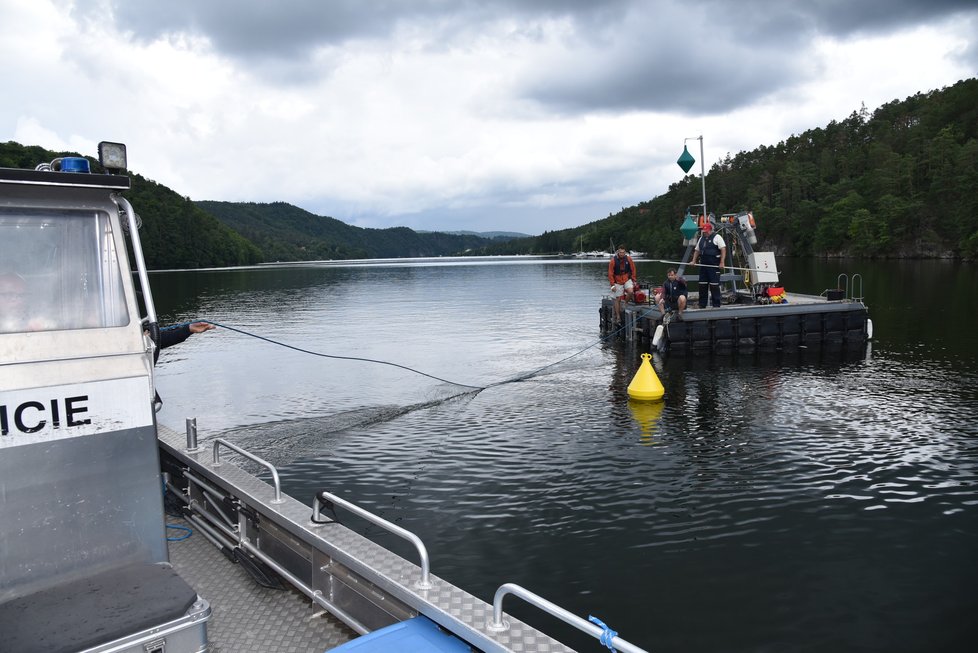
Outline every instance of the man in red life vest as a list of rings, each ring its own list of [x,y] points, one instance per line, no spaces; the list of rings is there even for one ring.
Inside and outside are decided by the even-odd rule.
[[[608,275],[611,286],[611,293],[614,298],[614,319],[616,324],[621,323],[621,302],[624,295],[628,301],[632,299],[634,290],[638,284],[636,267],[632,259],[628,254],[624,245],[619,245],[616,253],[609,262]]]

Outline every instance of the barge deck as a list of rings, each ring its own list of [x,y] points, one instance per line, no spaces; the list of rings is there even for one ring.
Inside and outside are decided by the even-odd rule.
[[[697,292],[689,295],[690,306],[680,316],[674,312],[664,314],[652,303],[622,305],[622,325],[615,325],[613,319],[613,298],[604,297],[599,312],[600,327],[605,334],[618,333],[627,340],[647,344],[649,351],[668,351],[678,353],[708,350],[717,353],[768,351],[806,347],[840,348],[862,346],[872,337],[872,324],[868,316],[868,309],[860,299],[827,300],[824,296],[787,293],[785,303],[760,305],[750,303],[748,294],[737,295],[737,301],[714,308],[697,308]]]
[[[784,350],[812,347],[840,348],[865,345],[872,337],[872,325],[864,299],[862,275],[839,274],[836,288],[826,290],[820,295],[787,292],[783,287],[774,252],[755,251],[757,243],[756,224],[752,212],[722,214],[718,220],[711,214],[700,214],[696,222],[688,209],[681,229],[685,250],[674,276],[679,285],[668,279],[662,288],[671,287],[677,309],[682,295],[686,295],[686,309],[682,312],[664,312],[657,306],[655,289],[648,289],[644,303],[623,303],[620,323],[614,322],[614,298],[605,295],[599,310],[600,327],[604,334],[619,334],[627,340],[648,342],[649,351],[686,353],[696,351],[723,353]],[[698,268],[698,281],[683,278],[687,264]],[[708,287],[710,291],[706,308],[699,308],[700,292]],[[686,290],[693,283],[697,284],[697,291]]]

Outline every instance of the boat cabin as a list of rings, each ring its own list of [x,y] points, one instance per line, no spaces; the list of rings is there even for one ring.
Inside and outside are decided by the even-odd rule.
[[[136,214],[120,193],[130,188],[127,175],[90,173],[87,158],[60,158],[35,170],[0,170],[0,507],[0,648],[21,653],[88,650],[141,651],[203,650],[210,608],[168,564],[153,397],[153,345],[142,324],[123,232],[136,229]],[[124,146],[103,143],[110,164],[124,158]]]

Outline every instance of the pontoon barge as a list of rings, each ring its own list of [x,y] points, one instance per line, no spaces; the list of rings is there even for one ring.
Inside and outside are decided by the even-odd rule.
[[[696,275],[686,278],[689,289],[688,305],[681,317],[675,312],[664,312],[656,305],[654,289],[648,290],[646,302],[623,304],[622,324],[616,325],[613,319],[613,298],[603,298],[599,312],[599,324],[604,333],[618,333],[627,339],[647,343],[650,351],[685,353],[708,351],[719,353],[790,350],[802,347],[837,348],[861,347],[872,338],[872,325],[864,299],[861,275],[838,275],[837,288],[825,290],[820,296],[786,291],[779,283],[779,273],[773,252],[754,252],[753,247],[757,242],[752,213],[724,214],[718,222],[711,216],[700,216],[696,225],[688,213],[683,228],[686,250],[676,272],[682,277],[691,258],[704,224],[710,222],[726,243],[725,272],[720,275],[722,302],[720,306],[700,309]]]

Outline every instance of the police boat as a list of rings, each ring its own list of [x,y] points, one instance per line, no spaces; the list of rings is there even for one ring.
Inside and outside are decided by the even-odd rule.
[[[614,324],[613,298],[604,297],[599,312],[600,327],[607,333],[618,333],[628,340],[647,342],[650,351],[684,353],[703,351],[723,353],[788,350],[810,348],[850,351],[864,346],[873,337],[873,327],[863,293],[863,283],[860,274],[838,276],[836,287],[815,295],[787,291],[782,283],[774,252],[754,250],[758,242],[755,217],[751,211],[723,214],[718,220],[712,213],[694,218],[688,209],[681,228],[685,250],[681,260],[674,263],[681,278],[689,265],[695,269],[694,276],[684,277],[689,290],[686,309],[682,313],[657,306],[656,295],[661,288],[649,288],[642,303],[631,303],[623,305],[621,326]],[[701,269],[715,269],[711,285],[697,283]],[[709,295],[701,302],[700,292]]]
[[[566,645],[502,611],[505,597],[522,600],[600,640],[593,647],[642,652],[599,622],[588,621],[516,584],[502,583],[489,604],[432,574],[425,545],[417,536],[328,491],[301,500],[282,493],[276,468],[223,438],[198,443],[195,419],[188,419],[186,434],[158,426],[154,409],[154,359],[160,331],[139,237],[139,218],[124,193],[130,188],[124,144],[101,142],[98,161],[76,156],[59,158],[31,170],[0,169],[0,479],[0,651],[22,653],[154,653],[276,651],[571,651]],[[354,515],[408,542],[413,553],[407,560],[339,523],[336,514]],[[192,546],[168,541],[166,522],[178,518],[193,531]],[[178,517],[166,517],[164,505],[175,500]],[[270,483],[234,462],[253,464]]]

